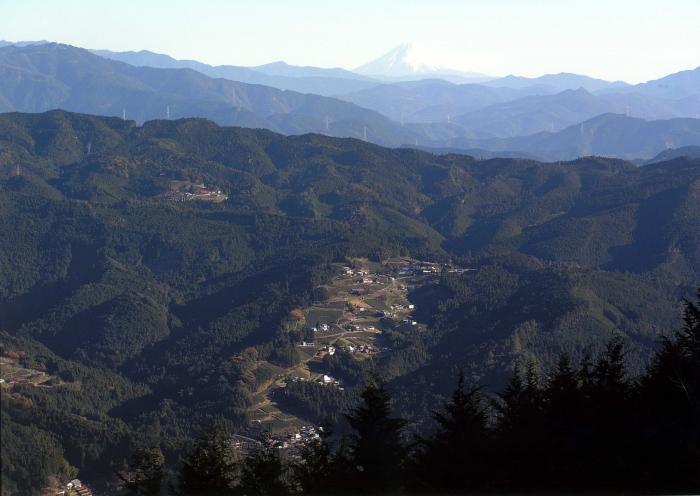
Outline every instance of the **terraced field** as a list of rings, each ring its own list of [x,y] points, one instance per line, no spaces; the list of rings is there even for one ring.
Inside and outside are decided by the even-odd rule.
[[[302,309],[303,317],[302,325],[312,329],[314,338],[312,342],[304,342],[298,345],[301,361],[295,367],[281,368],[262,361],[258,368],[265,368],[264,374],[275,378],[261,385],[255,396],[255,402],[249,413],[254,423],[273,433],[290,432],[310,422],[284,412],[272,398],[271,392],[277,388],[284,388],[289,380],[319,381],[324,375],[312,371],[322,369],[322,360],[324,356],[340,351],[351,353],[354,360],[366,360],[392,351],[382,346],[381,338],[383,330],[388,326],[395,328],[405,326],[420,330],[424,326],[411,318],[414,309],[409,301],[408,290],[433,281],[438,276],[437,271],[426,273],[415,269],[407,273],[408,268],[420,262],[404,259],[389,260],[383,263],[374,263],[364,259],[354,259],[345,264],[334,264],[338,274],[326,285],[320,287],[327,298]],[[342,387],[342,384],[330,384],[326,387]]]

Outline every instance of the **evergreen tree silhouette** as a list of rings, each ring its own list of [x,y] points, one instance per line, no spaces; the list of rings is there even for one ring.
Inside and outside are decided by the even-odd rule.
[[[355,432],[349,438],[350,459],[355,475],[348,481],[353,491],[367,490],[385,493],[399,488],[406,453],[401,438],[405,423],[403,419],[391,417],[390,396],[382,384],[378,383],[376,379],[371,378],[361,396],[363,402],[345,417]]]
[[[329,440],[331,433],[329,428],[324,427],[320,434],[320,438],[306,444],[300,448],[299,459],[293,463],[293,478],[295,486],[304,494],[329,494],[342,485],[342,467],[347,467],[347,461],[344,457],[345,452],[340,446],[335,454]]]
[[[545,419],[547,425],[545,443],[548,461],[547,468],[547,476],[551,487],[564,490],[573,487],[578,487],[580,475],[582,471],[580,456],[577,456],[577,451],[588,433],[582,415],[583,399],[579,383],[580,373],[572,368],[570,359],[567,354],[561,354],[556,367],[549,375],[546,387],[543,393],[543,404]]]
[[[117,476],[124,482],[129,494],[148,495],[155,495],[160,493],[161,485],[164,474],[164,467],[165,459],[161,450],[156,447],[138,449],[133,455],[127,472],[118,472]]]
[[[504,490],[528,490],[542,485],[543,475],[542,465],[545,453],[543,440],[546,432],[543,419],[542,394],[534,364],[529,362],[524,373],[516,362],[510,382],[494,404],[498,420],[496,427],[494,452],[499,453],[501,468],[498,472],[499,487]]]
[[[661,348],[654,358],[648,372],[641,380],[639,400],[645,449],[649,454],[640,461],[644,467],[643,480],[648,486],[669,489],[697,491],[700,485],[700,288],[697,293],[698,304],[684,299],[683,327],[671,337],[662,338]]]
[[[489,484],[489,438],[487,428],[487,414],[484,401],[478,388],[465,389],[464,373],[460,370],[457,387],[442,409],[433,413],[433,417],[437,424],[437,430],[432,437],[420,440],[424,451],[418,456],[421,478],[431,490],[438,489],[451,492],[482,489]]]
[[[278,449],[274,447],[272,442],[269,437],[265,437],[262,442],[260,447],[248,455],[243,464],[241,477],[240,488],[243,494],[250,495],[270,496],[285,495],[290,493],[290,489],[287,485],[286,469]]]
[[[230,443],[228,434],[220,425],[216,424],[201,434],[197,440],[193,449],[186,457],[183,462],[180,473],[179,490],[185,494],[229,495],[233,493],[233,487],[238,469],[237,456]]]
[[[582,448],[582,455],[586,473],[593,474],[585,479],[586,483],[597,489],[614,490],[622,488],[622,481],[631,480],[636,471],[634,438],[637,434],[634,420],[635,414],[632,403],[633,384],[628,381],[624,362],[624,350],[622,342],[619,338],[614,338],[607,344],[606,349],[598,359],[592,373],[593,382],[590,391],[590,396],[586,399],[590,404],[590,443],[586,448]]]

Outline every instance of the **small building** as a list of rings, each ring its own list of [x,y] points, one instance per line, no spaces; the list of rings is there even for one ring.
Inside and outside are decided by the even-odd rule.
[[[78,479],[74,479],[72,480],[66,484],[67,489],[78,489],[82,487],[82,482]]]

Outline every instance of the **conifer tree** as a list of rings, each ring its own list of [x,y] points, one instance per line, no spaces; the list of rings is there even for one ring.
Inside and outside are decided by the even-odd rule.
[[[319,439],[311,441],[300,448],[299,460],[293,464],[293,479],[296,486],[303,494],[327,494],[337,487],[339,481],[336,477],[336,462],[341,461],[335,457],[331,446],[329,442],[330,432],[328,428],[324,428],[321,432]]]
[[[441,411],[433,412],[433,417],[438,426],[437,432],[430,438],[422,440],[424,451],[419,458],[423,475],[432,489],[438,488],[450,491],[458,491],[483,488],[488,482],[489,441],[487,429],[487,416],[485,406],[478,387],[465,390],[464,375],[460,370],[457,387]]]
[[[645,448],[650,454],[639,462],[645,467],[644,476],[650,479],[648,483],[664,489],[669,487],[679,490],[691,490],[700,486],[700,288],[697,292],[698,304],[684,299],[683,327],[671,337],[662,338],[661,348],[654,358],[648,372],[642,379],[640,387],[639,410],[643,413],[641,417]]]
[[[543,394],[545,419],[547,427],[546,436],[542,441],[546,446],[550,484],[554,487],[564,489],[576,486],[572,483],[581,473],[580,461],[576,451],[583,439],[584,426],[582,422],[581,410],[583,405],[582,395],[579,384],[579,372],[573,369],[568,354],[561,354],[556,367],[549,375],[546,388]]]
[[[622,342],[618,337],[608,343],[605,350],[597,361],[592,373],[593,379],[590,398],[591,406],[590,443],[587,448],[582,450],[582,461],[587,473],[596,474],[586,478],[585,482],[598,489],[613,490],[618,488],[619,481],[628,479],[635,470],[635,447],[633,442],[637,432],[632,420],[635,414],[632,404],[633,387],[627,378],[624,360],[624,350]]]
[[[130,494],[147,495],[154,495],[159,494],[164,473],[164,464],[165,460],[162,451],[157,447],[139,449],[132,455],[132,460],[126,472],[118,472],[117,476],[124,482],[126,487]]]
[[[350,436],[349,444],[351,463],[355,470],[355,475],[350,482],[355,490],[369,489],[379,491],[398,489],[406,451],[401,439],[405,421],[391,416],[391,405],[390,395],[382,385],[372,378],[361,395],[362,403],[346,416],[347,421],[354,430],[354,434]]]
[[[243,493],[247,495],[258,495],[262,496],[283,495],[288,494],[290,491],[287,485],[286,468],[283,463],[278,449],[273,446],[272,440],[265,436],[262,442],[261,446],[247,456],[243,464],[241,478],[240,488]]]
[[[494,452],[500,453],[503,469],[498,479],[504,489],[530,489],[538,485],[540,480],[540,470],[544,457],[543,440],[546,432],[543,421],[542,394],[534,364],[528,361],[524,374],[517,362],[509,383],[495,404],[498,421],[496,427]]]
[[[216,424],[211,428],[205,431],[199,436],[192,451],[186,456],[181,467],[179,489],[185,494],[201,494],[222,495],[231,494],[238,470],[237,457],[229,441],[229,436],[220,425]]]

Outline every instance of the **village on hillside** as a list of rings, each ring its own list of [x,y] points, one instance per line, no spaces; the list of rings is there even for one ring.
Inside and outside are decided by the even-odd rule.
[[[60,489],[54,491],[55,496],[92,496],[93,493],[89,486],[88,486],[78,479],[73,479],[68,482],[62,485]]]
[[[38,370],[22,367],[19,362],[20,353],[12,350],[4,350],[2,356],[0,356],[0,384],[4,391],[7,390],[11,392],[12,388],[15,384],[25,384],[37,387],[51,387],[65,384],[57,377],[53,376],[42,370]]]
[[[203,183],[194,183],[187,181],[176,181],[174,180],[169,182],[168,191],[157,196],[157,198],[171,202],[182,202],[198,200],[200,201],[223,202],[229,198],[220,188],[213,186],[208,186]]]
[[[311,382],[343,392],[345,388],[343,381],[322,370],[324,358],[340,352],[351,355],[354,361],[366,360],[392,352],[382,341],[382,333],[388,329],[404,332],[423,332],[426,326],[415,317],[416,305],[410,301],[410,292],[426,284],[435,283],[443,272],[460,273],[470,270],[449,265],[406,258],[395,258],[380,262],[372,262],[366,259],[353,259],[346,262],[333,264],[336,275],[326,284],[318,288],[324,298],[301,310],[300,317],[307,337],[297,345],[301,360],[296,366],[286,369],[266,362],[260,365],[274,374],[275,379],[255,393],[255,402],[249,412],[254,427],[249,439],[256,439],[262,431],[271,437],[271,443],[280,448],[293,447],[295,443],[315,438],[307,436],[309,432],[317,433],[319,428],[311,426],[307,420],[287,412],[275,399],[275,393],[294,382]]]
[[[272,380],[262,383],[254,395],[254,401],[249,411],[252,424],[248,431],[231,436],[230,445],[246,453],[266,443],[290,456],[296,456],[300,447],[321,437],[324,428],[289,412],[275,400],[277,393],[293,383],[308,382],[344,393],[346,385],[324,369],[324,358],[333,356],[337,353],[347,354],[357,361],[369,360],[391,352],[382,339],[383,333],[389,329],[399,332],[423,332],[426,326],[416,318],[416,305],[409,299],[412,291],[426,284],[435,283],[442,273],[468,271],[448,265],[405,258],[395,258],[380,263],[362,259],[352,259],[344,263],[332,264],[335,274],[326,284],[317,288],[323,297],[297,312],[297,318],[306,338],[297,344],[300,360],[296,366],[285,368],[266,361],[259,362],[256,367],[263,369]],[[11,350],[4,350],[0,359],[0,383],[4,393],[14,398],[13,385],[28,384],[34,387],[79,387],[79,384],[66,383],[44,371],[25,368],[20,365],[21,357]],[[50,487],[50,494],[65,496],[90,496],[91,489],[77,478],[68,482],[57,482]]]

